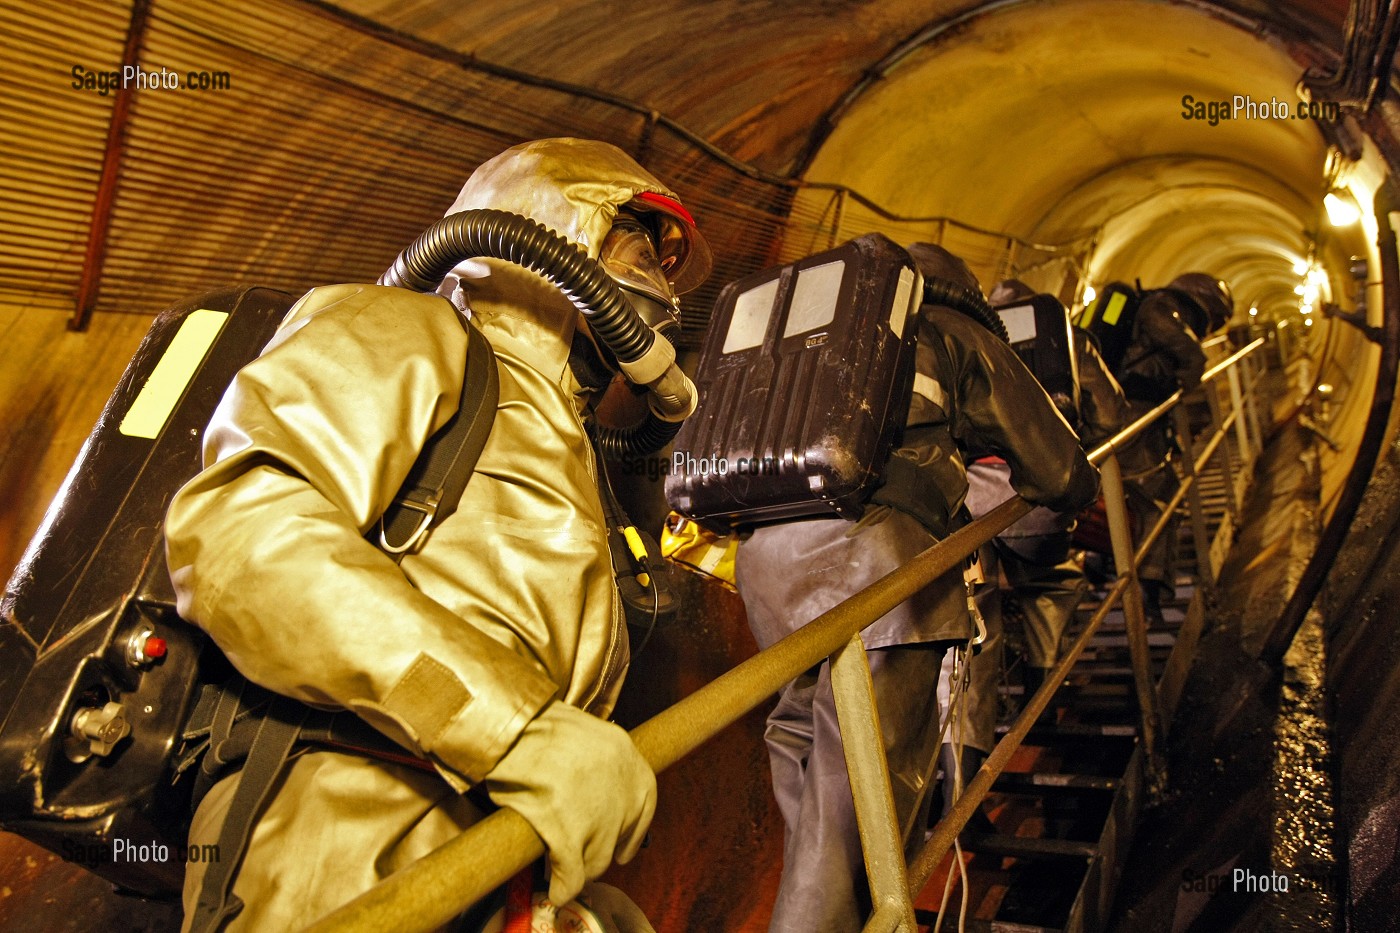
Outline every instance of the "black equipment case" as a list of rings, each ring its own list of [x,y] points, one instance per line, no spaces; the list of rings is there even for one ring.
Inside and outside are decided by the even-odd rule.
[[[1068,422],[1077,429],[1080,397],[1077,361],[1070,318],[1065,306],[1051,294],[1038,294],[994,309],[1005,325],[1011,346],[1037,379]]]
[[[869,494],[881,483],[883,467],[908,412],[922,280],[907,252],[885,236],[873,232],[828,251],[730,283],[719,296],[696,372],[701,404],[677,435],[665,489],[672,509],[722,533],[737,526],[819,515],[859,519]]]
[[[217,854],[187,852],[184,831],[189,819],[189,781],[151,780],[162,772],[202,683],[222,679],[228,672],[201,669],[226,662],[218,651],[202,651],[207,636],[177,616],[163,548],[163,518],[173,494],[200,469],[202,430],[235,372],[260,352],[296,299],[287,293],[256,287],[221,290],[176,306],[158,317],[141,343],[8,585],[0,605],[0,723],[0,824],[138,894],[159,895],[179,892],[186,862]]]
[[[1105,362],[1111,372],[1117,374],[1132,338],[1136,312],[1142,298],[1141,291],[1126,283],[1115,281],[1106,285],[1096,295],[1093,303],[1084,309],[1077,322],[1077,326],[1088,331],[1094,338]]]

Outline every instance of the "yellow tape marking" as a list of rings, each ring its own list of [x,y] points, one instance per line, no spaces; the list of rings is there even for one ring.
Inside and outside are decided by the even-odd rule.
[[[1126,304],[1127,296],[1120,292],[1113,294],[1108,306],[1103,315],[1104,322],[1109,325],[1116,325],[1119,319],[1121,312]]]

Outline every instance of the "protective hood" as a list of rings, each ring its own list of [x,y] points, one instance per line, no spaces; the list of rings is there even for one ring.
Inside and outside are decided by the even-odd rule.
[[[1233,313],[1233,297],[1229,284],[1204,272],[1189,272],[1178,276],[1168,284],[1167,289],[1178,294],[1193,305],[1188,323],[1200,338],[1219,329],[1229,321]]]
[[[977,279],[963,260],[936,244],[917,242],[905,247],[925,279],[937,279],[964,287],[981,294],[981,286]]]
[[[485,207],[527,216],[581,247],[594,260],[619,210],[646,192],[653,196],[641,202],[650,205],[673,203],[680,207],[675,195],[619,148],[601,141],[555,137],[514,146],[482,164],[466,183],[446,214]],[[537,347],[535,365],[554,374],[564,368],[577,317],[576,309],[556,288],[534,273],[505,261],[488,259],[464,261],[450,272],[439,291],[480,318],[489,329],[506,329]],[[704,262],[709,251],[688,253],[686,262]]]

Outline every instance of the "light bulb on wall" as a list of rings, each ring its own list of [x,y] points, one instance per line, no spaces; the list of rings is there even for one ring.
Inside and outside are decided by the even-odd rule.
[[[1328,193],[1324,199],[1324,204],[1329,220],[1333,226],[1342,227],[1353,225],[1361,218],[1361,212],[1354,199],[1348,192],[1335,190]]]

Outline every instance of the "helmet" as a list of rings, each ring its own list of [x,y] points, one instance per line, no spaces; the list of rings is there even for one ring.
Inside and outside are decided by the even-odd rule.
[[[1168,284],[1167,288],[1184,296],[1194,304],[1195,310],[1204,314],[1205,319],[1199,326],[1193,323],[1193,329],[1202,337],[1223,327],[1233,315],[1233,297],[1229,284],[1204,272],[1191,272],[1179,275]]]

